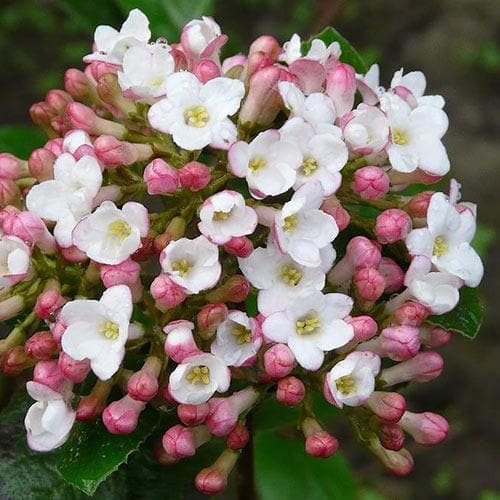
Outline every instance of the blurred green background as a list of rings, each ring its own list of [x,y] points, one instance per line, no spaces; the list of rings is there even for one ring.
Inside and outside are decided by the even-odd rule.
[[[357,47],[369,63],[377,61],[381,64],[383,84],[388,84],[393,72],[403,66],[406,70],[421,69],[428,77],[428,92],[444,94],[451,125],[445,139],[456,177],[462,182],[464,199],[479,203],[479,219],[492,229],[500,229],[500,140],[500,0],[309,0],[214,0],[204,0],[201,11],[213,10],[216,19],[232,40],[225,50],[227,56],[244,49],[258,34],[269,33],[284,41],[295,31],[305,38],[332,24]],[[500,249],[493,245],[486,264],[487,270],[482,288],[489,304],[486,322],[477,340],[473,342],[457,337],[443,350],[446,359],[445,372],[438,380],[411,389],[411,409],[415,411],[433,410],[443,413],[452,423],[451,435],[444,444],[428,449],[409,445],[416,458],[415,472],[408,478],[396,479],[386,474],[378,463],[354,442],[350,432],[341,422],[335,432],[340,436],[342,448],[362,486],[359,496],[364,500],[391,499],[459,499],[500,500],[500,343],[498,339],[500,262]],[[1,99],[0,125],[29,125],[28,109],[31,103],[41,99],[49,88],[61,87],[64,70],[71,66],[80,67],[82,55],[89,53],[95,23],[120,25],[127,8],[141,7],[145,0],[0,0]],[[164,8],[174,5],[176,14],[187,19],[200,14],[190,0],[163,0]],[[176,27],[158,16],[153,23],[172,42]]]

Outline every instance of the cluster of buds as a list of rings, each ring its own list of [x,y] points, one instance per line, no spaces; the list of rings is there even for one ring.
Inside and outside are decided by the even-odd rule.
[[[449,341],[452,333],[432,325],[432,317],[455,309],[461,287],[477,287],[484,269],[470,243],[476,230],[476,205],[460,202],[459,183],[451,181],[449,194],[430,190],[408,197],[403,190],[411,184],[434,184],[449,172],[449,161],[441,139],[449,126],[442,96],[424,96],[426,81],[422,72],[395,72],[388,90],[379,86],[377,65],[362,76],[342,60],[340,45],[315,39],[305,52],[297,34],[282,46],[272,36],[260,36],[245,54],[220,60],[220,49],[228,39],[211,17],[192,21],[184,27],[179,43],[169,44],[163,37],[152,43],[148,20],[140,10],[133,10],[119,32],[108,26],[97,27],[93,52],[84,57],[85,70],[68,69],[63,90],[53,90],[30,110],[34,121],[45,130],[50,140],[24,161],[3,152],[0,156],[0,319],[21,318],[15,328],[0,343],[1,370],[9,376],[33,371],[27,390],[36,401],[25,417],[29,445],[33,450],[50,451],[66,441],[75,420],[101,419],[110,433],[133,433],[147,405],[161,412],[176,406],[179,423],[166,430],[155,452],[158,462],[169,465],[190,456],[211,439],[224,439],[227,447],[214,464],[197,474],[196,487],[210,495],[222,490],[242,448],[249,442],[247,415],[270,396],[287,406],[302,406],[298,427],[303,430],[305,451],[315,457],[329,457],[340,444],[310,412],[312,394],[319,391],[334,406],[344,410],[363,442],[395,475],[409,474],[414,461],[403,445],[407,435],[423,445],[437,444],[448,434],[447,420],[433,413],[413,413],[397,390],[403,382],[425,383],[440,375],[444,362],[435,349]],[[124,355],[129,351],[143,358],[143,367],[133,373]],[[83,393],[80,385],[92,371],[98,381],[89,393]],[[109,398],[119,390],[124,395],[117,401]]]

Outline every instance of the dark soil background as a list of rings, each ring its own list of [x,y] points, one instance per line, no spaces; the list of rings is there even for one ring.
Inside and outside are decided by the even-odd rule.
[[[294,30],[306,37],[332,24],[359,48],[367,60],[381,63],[383,83],[388,84],[393,72],[403,66],[406,70],[421,69],[427,75],[429,92],[442,94],[446,97],[451,126],[446,141],[455,174],[463,185],[463,199],[478,202],[480,222],[500,230],[500,92],[500,0],[347,0],[343,1],[253,0],[217,0],[215,17],[234,40],[231,48],[243,47],[259,34],[270,33],[285,41]],[[453,425],[448,441],[434,448],[411,447],[416,459],[415,471],[409,478],[397,479],[388,476],[374,460],[354,444],[347,429],[339,429],[343,449],[364,486],[360,495],[364,500],[389,499],[415,499],[500,500],[500,344],[498,328],[500,321],[499,293],[500,269],[500,248],[496,246],[490,251],[482,289],[489,305],[485,324],[477,340],[473,342],[457,337],[443,351],[446,360],[445,371],[438,380],[411,389],[410,407],[416,411],[429,409],[443,413]],[[88,51],[92,30],[84,18],[67,11],[55,0],[0,0],[0,124],[29,124],[28,108],[31,103],[42,98],[47,89],[61,85],[65,67],[77,66],[82,55]],[[98,10],[105,2],[80,0],[88,8],[93,3]]]

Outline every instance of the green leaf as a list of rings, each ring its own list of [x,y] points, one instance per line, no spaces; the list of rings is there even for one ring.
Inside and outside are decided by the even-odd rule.
[[[488,256],[489,251],[496,239],[496,233],[495,229],[489,226],[479,225],[477,228],[476,233],[472,242],[472,246],[483,259]]]
[[[137,429],[131,435],[113,435],[107,431],[100,421],[94,422],[77,422],[67,443],[63,446],[58,454],[57,469],[65,481],[73,485],[88,495],[92,495],[100,484],[122,464],[127,461],[128,456],[139,448],[146,438],[154,431],[159,419],[159,413],[148,408],[141,415]]]
[[[327,27],[320,33],[314,36],[309,40],[303,43],[302,48],[303,52],[307,52],[311,45],[313,39],[321,39],[327,46],[334,42],[338,42],[341,48],[342,53],[340,58],[342,62],[349,64],[354,67],[357,73],[363,74],[368,71],[368,67],[360,55],[347,39],[342,36],[338,31],[331,27]]]
[[[160,36],[166,37],[169,42],[174,42],[178,41],[180,32],[183,26],[188,22],[193,19],[199,18],[203,15],[212,15],[214,7],[214,0],[143,0],[139,3],[135,0],[115,0],[125,16],[134,8],[138,7],[149,17],[152,34],[157,37]]]
[[[0,152],[8,152],[13,154],[22,159],[27,159],[33,150],[41,146],[45,143],[46,139],[43,133],[39,130],[35,128],[23,126],[6,126],[4,127],[0,127]]]
[[[429,317],[427,321],[432,324],[453,331],[460,333],[470,339],[475,338],[480,328],[484,314],[484,306],[476,289],[467,287],[463,287],[460,291],[460,299],[456,308],[452,311],[442,315]]]
[[[283,499],[292,500],[353,500],[355,496],[355,483],[344,460],[337,454],[328,459],[319,459],[311,457],[305,453],[303,440],[285,438],[272,431],[262,431],[256,433],[254,440],[255,470],[257,490],[263,500],[279,500]]]

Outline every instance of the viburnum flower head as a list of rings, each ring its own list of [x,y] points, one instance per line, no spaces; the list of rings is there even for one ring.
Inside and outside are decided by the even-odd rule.
[[[374,391],[375,387],[375,376],[380,372],[381,361],[379,356],[369,351],[362,352],[353,352],[347,355],[345,359],[337,363],[328,373],[326,377],[326,387],[336,405],[341,408],[345,405],[350,406],[357,406],[365,403]]]
[[[56,159],[54,166],[54,178],[35,185],[30,190],[26,198],[26,207],[44,219],[56,222],[54,230],[54,235],[59,245],[64,248],[72,246],[72,232],[77,222],[84,216],[91,212],[93,199],[97,196],[102,183],[101,167],[95,157],[88,155],[84,156],[77,161],[70,153],[64,153]]]
[[[67,439],[75,420],[76,413],[67,401],[72,394],[66,395],[57,392],[42,384],[31,381],[25,385],[29,394],[36,402],[29,408],[24,421],[27,432],[27,439],[29,447],[33,450],[38,451],[50,451],[62,445]]]
[[[173,141],[182,148],[191,151],[204,148],[210,144],[217,148],[226,149],[236,140],[236,127],[228,117],[232,115],[238,110],[245,91],[243,83],[238,80],[221,77],[214,78],[203,85],[194,74],[187,72],[178,72],[169,76],[165,82],[166,98],[153,105],[148,112],[148,120],[155,129],[172,135]]]
[[[346,295],[334,293],[325,295],[317,291],[313,291],[295,298],[284,311],[274,313],[268,316],[263,323],[262,327],[265,337],[272,341],[288,344],[298,363],[305,369],[314,371],[320,368],[324,359],[324,353],[343,346],[353,338],[354,334],[353,327],[343,320],[351,311],[353,303],[352,299]]]
[[[229,151],[228,158],[230,171],[237,177],[245,177],[252,195],[255,199],[262,199],[268,196],[274,196],[284,193],[293,186],[296,180],[296,171],[302,163],[302,154],[296,145],[281,140],[279,132],[275,130],[268,130],[259,134],[249,143],[239,141],[232,145]]]
[[[289,255],[281,253],[271,241],[266,248],[261,247],[254,250],[249,257],[238,259],[240,269],[254,287],[259,289],[258,298],[258,309],[265,317],[272,313],[284,310],[295,297],[313,290],[321,291],[325,283],[325,274],[320,266],[314,267],[303,266],[294,261]],[[331,267],[331,261],[325,265]]]
[[[73,244],[90,258],[95,261],[102,264],[116,265],[124,261],[141,247],[141,239],[147,235],[149,228],[148,210],[141,204],[134,202],[127,202],[119,209],[112,201],[104,201],[94,212],[81,220],[76,226],[72,234]]]
[[[138,9],[132,9],[122,26],[119,32],[110,26],[104,25],[97,26],[94,37],[95,43],[95,52],[84,57],[84,62],[103,61],[112,64],[118,65],[122,63],[124,55],[128,49],[136,45],[148,42],[151,36],[149,28],[149,21],[143,12]]]
[[[449,273],[462,279],[467,286],[474,287],[480,283],[484,270],[481,260],[470,244],[476,230],[476,219],[475,212],[467,207],[459,212],[456,206],[450,202],[444,193],[435,193],[431,198],[427,212],[427,227],[413,230],[406,238],[406,244],[411,255],[425,255],[438,270]]]
[[[187,404],[202,404],[209,400],[216,391],[222,393],[228,390],[231,378],[230,371],[221,359],[209,353],[203,353],[186,358],[175,369],[170,375],[168,388],[171,395],[177,402]]]
[[[322,188],[319,183],[307,183],[296,191],[289,202],[284,204],[282,210],[277,212],[274,220],[273,229],[274,240],[280,251],[289,255],[299,264],[310,267],[318,267],[321,263],[321,255],[320,250],[330,244],[338,234],[339,230],[334,218],[319,209],[324,198]]]
[[[217,245],[210,242],[205,236],[202,235],[192,240],[184,238],[170,242],[160,255],[160,262],[164,273],[168,274],[175,283],[185,289],[188,294],[196,294],[203,290],[211,288],[218,282],[221,272],[221,266],[219,262],[219,253]]]
[[[14,236],[6,236],[4,235],[0,237],[0,290],[10,287],[25,278],[29,270],[31,250],[22,240]]]
[[[118,285],[109,288],[104,292],[100,300],[76,300],[66,303],[60,313],[60,317],[67,327],[62,337],[62,350],[76,361],[90,360],[90,365],[96,376],[102,380],[107,380],[115,374],[119,368],[125,353],[125,344],[129,335],[130,320],[132,312],[132,299],[130,289],[124,285]]]
[[[262,343],[262,338],[257,320],[250,318],[243,312],[235,310],[229,312],[228,318],[219,325],[216,332],[216,337],[211,346],[211,352],[220,359],[228,366],[240,366],[244,364],[256,355]]]
[[[250,207],[246,206],[244,197],[239,193],[231,190],[224,190],[206,199],[201,208],[199,216],[201,221],[198,225],[199,231],[213,242],[219,245],[227,243],[233,237],[238,237],[247,235],[253,233],[257,224],[257,213]]]

